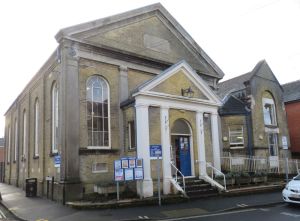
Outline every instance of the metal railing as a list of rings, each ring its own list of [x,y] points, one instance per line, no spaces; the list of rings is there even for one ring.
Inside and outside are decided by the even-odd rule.
[[[178,175],[179,173],[182,177],[183,186],[183,190],[185,193],[185,177],[181,172],[173,163],[174,162],[170,162],[171,166],[175,171],[175,180],[177,184],[178,182]]]
[[[287,159],[287,163],[285,158],[271,157],[266,158],[258,157],[236,156],[229,156],[231,155],[227,156],[221,157],[221,163],[222,171],[235,172],[254,172],[252,173],[262,172],[278,174],[284,174],[286,171],[286,164],[287,166],[287,170],[289,174],[298,174],[299,172],[299,163],[300,161],[292,159]]]
[[[215,178],[217,174],[217,176],[221,176],[223,177],[224,187],[225,192],[226,190],[226,179],[225,174],[213,166],[212,163],[203,161],[198,161],[198,163],[203,164],[204,164],[206,168],[210,168],[211,172],[211,179],[213,179],[216,183]]]

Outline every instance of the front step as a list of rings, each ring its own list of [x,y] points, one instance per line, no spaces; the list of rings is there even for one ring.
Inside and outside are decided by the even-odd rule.
[[[217,196],[218,194],[218,190],[210,184],[205,181],[198,178],[186,178],[185,181],[185,189],[186,195],[190,198],[202,198],[212,196]],[[183,188],[183,183],[182,179],[179,179],[178,181],[179,185]]]

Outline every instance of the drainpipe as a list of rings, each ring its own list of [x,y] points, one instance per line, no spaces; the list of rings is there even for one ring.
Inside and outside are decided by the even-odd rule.
[[[251,158],[253,155],[253,139],[252,122],[251,109],[246,108],[246,119],[247,135],[248,138],[247,147],[248,154]]]

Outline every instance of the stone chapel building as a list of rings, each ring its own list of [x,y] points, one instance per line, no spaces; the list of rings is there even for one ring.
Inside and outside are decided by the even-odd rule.
[[[60,30],[55,37],[59,45],[50,57],[13,103],[6,113],[5,135],[7,148],[5,182],[24,188],[26,178],[33,177],[38,179],[38,195],[46,195],[46,177],[54,177],[54,199],[61,200],[64,195],[65,200],[80,199],[84,193],[91,193],[97,184],[114,185],[114,160],[129,156],[136,156],[143,159],[144,167],[144,178],[142,184],[144,197],[149,197],[153,195],[156,174],[154,161],[149,157],[149,144],[162,144],[162,164],[163,194],[171,193],[172,177],[175,167],[187,176],[206,177],[206,162],[210,162],[216,168],[220,169],[220,151],[218,109],[221,105],[221,101],[214,91],[219,80],[225,75],[220,69],[174,18],[166,10],[161,4],[155,4],[127,12]],[[55,164],[54,158],[59,155],[62,159],[58,168]]]

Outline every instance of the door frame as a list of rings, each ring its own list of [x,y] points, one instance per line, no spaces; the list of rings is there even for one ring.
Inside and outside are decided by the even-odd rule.
[[[170,136],[175,136],[182,136],[189,137],[190,147],[190,153],[191,163],[190,161],[191,165],[191,176],[185,176],[189,178],[190,177],[195,177],[195,173],[194,156],[193,139],[192,131],[190,126],[188,122],[185,120],[184,120],[187,124],[189,128],[191,133],[189,134],[172,133],[170,133]],[[171,147],[173,151],[172,141],[171,137],[170,138]],[[171,153],[169,154],[173,154],[173,152],[172,150]],[[181,168],[177,168],[178,170]],[[172,155],[171,158],[172,160]]]

